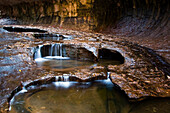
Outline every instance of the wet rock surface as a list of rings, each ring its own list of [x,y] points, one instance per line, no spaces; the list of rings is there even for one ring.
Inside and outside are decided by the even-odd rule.
[[[162,0],[161,2],[158,0],[127,0],[126,2],[123,0],[111,1],[113,0],[78,0],[74,1],[66,0],[14,0],[16,1],[11,0],[5,1],[7,0],[0,0],[0,6],[1,4],[0,11],[0,17],[8,17],[12,18],[17,21],[21,24],[47,24],[53,26],[59,26],[63,28],[86,31],[93,30],[104,33],[115,34],[116,36],[120,36],[129,41],[134,42],[152,49],[156,51],[156,53],[166,58],[166,61],[170,63],[170,53],[169,44],[170,46],[169,37],[170,39],[169,28],[170,24],[169,19],[169,12],[170,8],[169,4],[169,0]],[[3,24],[5,23],[0,20]],[[5,21],[9,22],[8,20]]]
[[[110,81],[110,77],[103,76],[93,77],[85,80],[77,78],[76,76],[58,76],[52,77],[45,78],[28,83],[23,84],[18,87],[12,92],[10,97],[8,101],[9,101],[10,105],[10,112],[39,112],[43,111],[48,112],[74,112],[79,112],[77,111],[86,112],[96,112],[96,111],[104,113],[105,112],[111,112],[118,113],[116,112],[129,113],[141,113],[145,112],[150,113],[161,112],[168,113],[169,109],[170,99],[168,98],[162,98],[148,97],[147,99],[140,101],[130,101],[124,91],[121,90],[120,87]]]
[[[130,103],[129,105],[128,99],[124,92],[122,91],[111,82],[109,78],[103,76],[90,78],[88,81],[80,82],[75,82],[81,80],[83,80],[72,76],[64,76],[60,77],[57,77],[49,78],[42,80],[35,81],[20,88],[21,90],[18,94],[13,97],[14,102],[10,101],[11,107],[11,111],[9,112],[22,112],[20,111],[27,112],[40,112],[44,111],[48,113],[55,112],[61,112],[65,113],[68,112],[73,113],[78,112],[80,111],[84,113],[87,112],[96,112],[96,111],[104,113],[109,112],[121,112],[126,113],[128,112],[130,108]],[[27,93],[22,93],[22,92],[26,92]]]
[[[0,25],[17,24],[30,24],[30,26],[13,26],[16,27],[21,27],[25,29],[39,29],[49,31],[46,33],[37,33],[33,32],[25,33],[17,32],[19,33],[10,33],[1,28],[0,31],[0,92],[0,105],[2,113],[8,107],[7,103],[7,99],[17,86],[19,90],[25,82],[29,82],[38,79],[40,80],[45,77],[54,76],[62,76],[66,74],[71,76],[75,76],[79,78],[79,80],[86,80],[92,77],[110,75],[112,81],[121,87],[132,100],[136,99],[139,100],[149,96],[160,97],[169,97],[169,82],[170,70],[168,62],[170,63],[169,32],[169,0],[162,0],[161,2],[158,0],[101,0],[76,0],[74,1],[66,0],[0,0]],[[80,49],[80,48],[94,54],[92,56],[97,63],[90,66],[84,66],[76,68],[70,68],[54,70],[50,68],[38,66],[34,59],[35,48],[41,45],[45,46],[54,45],[57,43],[61,43],[67,45],[74,45],[72,53]],[[153,106],[148,107],[146,103],[138,104],[147,107],[141,110],[140,107],[135,107],[139,109],[134,109],[130,112],[138,112],[138,110],[145,112],[165,112],[167,111],[156,109],[161,104],[155,98]],[[100,63],[106,59],[99,59],[101,58],[105,58],[109,59],[107,52],[115,53],[111,55],[116,55],[116,59],[120,61],[118,65],[108,62],[104,64]],[[162,104],[169,105],[165,102],[166,98],[161,100]],[[92,33],[94,30],[101,33]],[[80,57],[83,52],[79,51]],[[82,57],[86,58],[89,55],[85,55]],[[43,26],[32,26],[38,24]],[[50,82],[45,80],[43,83]],[[159,103],[158,106],[154,103]],[[66,30],[60,28],[66,28]],[[76,54],[72,54],[73,57]]]
[[[106,75],[109,74],[113,83],[120,85],[121,89],[125,91],[129,98],[134,99],[134,98],[139,99],[143,97],[151,96],[158,97],[166,97],[170,96],[169,92],[169,64],[160,56],[150,49],[134,44],[117,37],[113,35],[105,35],[98,33],[92,33],[61,29],[57,28],[50,27],[34,26],[17,26],[20,27],[31,27],[39,29],[46,30],[50,33],[65,35],[70,35],[75,38],[71,40],[61,40],[60,43],[72,45],[76,45],[76,47],[85,48],[89,51],[93,53],[96,58],[100,58],[98,50],[106,49],[110,51],[115,51],[121,54],[124,58],[124,63],[120,65],[114,65],[108,64],[108,66],[104,66],[100,65],[78,69],[68,73],[71,76],[75,76],[81,79],[81,80],[90,78],[96,76]],[[55,71],[48,69],[43,69],[37,66],[33,58],[34,53],[33,49],[39,45],[49,45],[54,44],[57,42],[48,40],[36,39],[33,35],[33,33],[12,33],[1,30],[0,41],[0,61],[1,59],[0,68],[0,104],[3,112],[7,107],[7,99],[10,95],[12,91],[22,83],[32,81],[36,79],[40,79],[44,77],[58,76],[62,76],[66,73],[62,72]]]

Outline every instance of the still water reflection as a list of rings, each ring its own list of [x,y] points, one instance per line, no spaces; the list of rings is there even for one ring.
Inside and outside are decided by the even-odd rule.
[[[98,62],[82,61],[81,61],[70,59],[66,57],[64,59],[64,57],[61,59],[55,59],[55,57],[46,57],[44,58],[36,59],[37,66],[42,67],[40,68],[59,69],[71,69],[84,67],[94,65],[92,66],[97,65],[95,66],[99,65],[101,66],[114,65],[118,65],[121,63],[118,61],[114,60],[110,60],[100,59],[100,61]]]
[[[170,109],[170,98],[153,98],[142,100],[144,101],[129,102],[127,95],[111,82],[109,78],[105,80],[97,80],[90,82],[79,82],[67,81],[63,82],[63,81],[54,82],[50,84],[46,85],[33,86],[33,85],[26,88],[25,87],[12,98],[10,104],[10,113],[65,113],[169,113]],[[69,80],[68,77],[65,79]]]
[[[89,56],[93,56],[93,54],[87,50],[86,49],[80,50],[72,48],[68,50],[67,50],[68,48],[64,45],[60,43],[55,43],[57,44],[47,45],[49,46],[40,45],[35,48],[34,59],[36,62],[38,67],[47,69],[59,71],[66,70],[78,68],[85,68],[86,66],[97,65],[104,66],[113,65],[117,65],[121,64],[121,61],[116,59],[111,59],[103,58],[98,59],[98,61]],[[81,52],[83,52],[84,51],[83,55]],[[112,57],[114,58],[114,56]]]
[[[23,93],[20,93],[16,96],[15,97],[11,103],[11,112],[16,113],[24,112],[25,113],[56,113],[126,113],[128,112],[130,107],[129,104],[127,96],[110,81],[110,79],[106,79],[108,80],[98,80],[91,82],[55,82],[51,84],[37,87],[31,87],[27,88],[27,92]]]

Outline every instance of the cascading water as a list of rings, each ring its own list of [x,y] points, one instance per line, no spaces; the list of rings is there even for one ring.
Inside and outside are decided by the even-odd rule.
[[[49,56],[52,56],[53,52],[53,50],[54,44],[51,45],[51,51],[50,49],[49,53],[50,51]]]
[[[29,112],[34,113],[32,112],[57,113],[75,113],[80,112],[84,113],[88,112],[111,113],[109,112],[119,113],[117,112],[124,113],[128,113],[130,106],[128,99],[124,92],[114,85],[108,77],[108,79],[96,80],[88,82],[83,82],[71,81],[69,80],[69,76],[57,76],[55,82],[55,79],[48,79],[48,84],[42,84],[41,82],[35,81],[35,83],[31,83],[24,86],[22,90],[17,93],[12,99],[10,102],[10,111],[11,113],[16,112]],[[36,83],[37,85],[34,84]]]
[[[63,47],[62,49],[62,44],[56,44],[53,46],[51,47],[54,47],[54,52],[55,50],[54,55],[55,56],[61,56],[62,57],[63,56],[62,51]],[[52,48],[51,50],[53,50]]]
[[[63,44],[57,44],[59,43],[55,44],[52,44],[48,51],[50,52],[44,56],[42,56],[43,52],[44,52],[45,54],[46,50],[42,50],[43,46],[44,45],[40,45],[38,46],[34,56],[35,61],[40,61],[50,59],[70,59],[70,58],[65,56],[67,55],[63,53],[66,53],[64,51]]]
[[[49,55],[48,55],[43,58],[50,59],[48,58],[57,59],[69,59],[71,58],[67,57],[67,55],[63,53],[66,53],[63,51],[65,51],[63,47],[63,44],[52,44],[49,51]]]
[[[36,48],[37,50],[35,51],[34,58],[36,62],[39,67],[47,69],[54,70],[58,71],[59,68],[61,72],[62,68],[64,72],[64,70],[70,70],[68,69],[72,70],[72,69],[77,67],[80,66],[84,66],[91,65],[94,63],[92,62],[77,61],[76,57],[73,52],[77,52],[76,51],[74,51],[78,49],[72,50],[75,48],[69,49],[72,47],[70,46],[66,46],[61,43],[55,43],[57,44],[45,45],[41,45]]]
[[[43,45],[39,45],[37,50],[36,50],[34,59],[42,58],[41,51],[41,47],[42,49]]]
[[[113,57],[113,58],[117,55],[118,58],[120,55],[113,53],[110,51],[106,51],[110,57],[106,57],[105,59],[100,59],[98,63],[94,62],[95,57],[94,57],[93,53],[84,48],[78,48],[71,45],[65,45],[61,43],[55,43],[57,44],[45,45],[41,45],[37,47],[34,56],[36,62],[39,67],[50,70],[57,71],[68,71],[78,69],[86,68],[90,66],[99,65],[106,66],[110,64],[113,65],[117,65],[121,63],[121,60],[119,59],[109,59]],[[99,55],[102,55],[104,57],[105,52],[101,52],[104,53]],[[105,50],[100,50],[103,51]]]

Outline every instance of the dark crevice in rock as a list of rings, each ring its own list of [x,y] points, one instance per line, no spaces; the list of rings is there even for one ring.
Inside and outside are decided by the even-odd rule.
[[[15,95],[17,93],[22,90],[23,86],[22,84],[13,90],[8,98],[8,104],[11,100]]]
[[[47,40],[56,41],[65,40],[69,40],[73,39],[73,37],[68,35],[64,35],[66,36],[58,34],[46,33],[36,33],[38,34],[34,33],[33,36],[37,39]]]
[[[164,58],[161,56],[157,54],[156,53],[155,51],[151,49],[146,47],[141,47],[144,48],[146,51],[147,49],[148,55],[147,54],[148,58],[150,55],[153,57],[149,58],[153,60],[147,60],[150,61],[153,65],[154,66],[158,68],[158,69],[163,71],[166,75],[170,76],[170,68],[167,67],[170,67],[170,64],[167,62],[166,62],[165,58]]]
[[[26,28],[12,27],[4,27],[2,28],[10,32],[39,32],[44,33],[48,31],[32,28]]]
[[[116,51],[103,48],[104,49],[99,49],[99,60],[102,59],[116,60],[120,61],[121,64],[125,63],[124,62],[124,58],[120,53]]]
[[[149,48],[143,46],[137,45],[139,44],[134,44],[130,42],[126,41],[122,41],[124,42],[115,42],[121,44],[125,46],[127,46],[133,49],[131,49],[131,50],[133,54],[137,55],[138,57],[142,57],[142,59],[144,59],[151,64],[152,64],[152,67],[155,67],[162,71],[165,75],[165,78],[167,78],[167,76],[170,76],[170,69],[167,67],[170,67],[170,64],[161,56],[157,54],[156,53],[155,51]]]

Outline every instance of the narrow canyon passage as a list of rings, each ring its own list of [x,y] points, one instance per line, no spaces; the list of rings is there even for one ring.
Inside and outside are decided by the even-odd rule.
[[[169,18],[170,10],[170,0],[14,0],[0,0],[0,112],[8,112],[15,113],[26,112],[30,113],[39,112],[53,113],[76,112],[99,112],[128,113],[156,113],[168,113],[170,102],[170,88],[169,84],[170,80],[170,32],[169,34],[170,26]],[[63,105],[67,106],[67,109],[64,109]],[[48,106],[49,100],[51,102]]]

